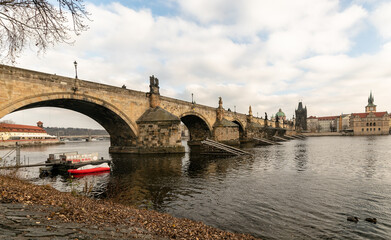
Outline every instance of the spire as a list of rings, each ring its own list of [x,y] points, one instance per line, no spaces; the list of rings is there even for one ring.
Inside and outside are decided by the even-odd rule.
[[[370,95],[368,99],[368,105],[374,105],[374,98],[372,94],[372,91],[370,91]]]
[[[300,110],[303,109],[303,105],[301,101],[300,101],[298,105],[298,109],[296,110]]]
[[[372,91],[370,91],[370,94],[368,98],[368,104],[365,108],[365,112],[376,112],[376,105],[374,103],[374,97],[372,93]]]

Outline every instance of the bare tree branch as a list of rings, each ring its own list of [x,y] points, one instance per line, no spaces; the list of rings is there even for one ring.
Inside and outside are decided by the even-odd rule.
[[[0,61],[7,61],[14,62],[27,45],[33,44],[37,48],[39,52],[45,51],[48,47],[58,43],[71,43],[71,38],[69,34],[72,32],[78,35],[83,31],[87,30],[88,26],[82,21],[88,19],[89,14],[86,10],[82,0],[57,0],[59,7],[55,7],[46,0],[0,0]],[[71,23],[67,20],[71,18]]]

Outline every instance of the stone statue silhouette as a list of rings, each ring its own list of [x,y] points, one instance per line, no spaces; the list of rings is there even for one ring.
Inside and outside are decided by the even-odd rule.
[[[159,80],[153,75],[151,76],[150,77],[150,93],[159,94],[160,96],[159,91]]]

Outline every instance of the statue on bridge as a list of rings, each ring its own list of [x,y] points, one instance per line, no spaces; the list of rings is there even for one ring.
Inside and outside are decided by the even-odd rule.
[[[153,75],[151,76],[150,77],[150,93],[152,94],[156,94],[160,95],[159,90],[159,82],[158,78],[157,78]]]
[[[150,91],[147,95],[149,96],[150,100],[150,107],[152,108],[156,108],[154,107],[160,106],[160,101],[159,84],[159,80],[153,75],[151,76],[150,77]]]
[[[224,113],[223,104],[222,97],[219,97],[219,106],[216,110],[217,113],[216,118],[217,121],[222,121],[224,117]]]

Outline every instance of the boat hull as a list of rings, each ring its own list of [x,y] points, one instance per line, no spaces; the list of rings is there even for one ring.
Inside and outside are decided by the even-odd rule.
[[[110,171],[110,167],[96,167],[98,168],[84,169],[80,170],[78,169],[69,169],[68,172],[69,173],[73,175],[82,174],[94,173],[99,172],[105,172]]]

